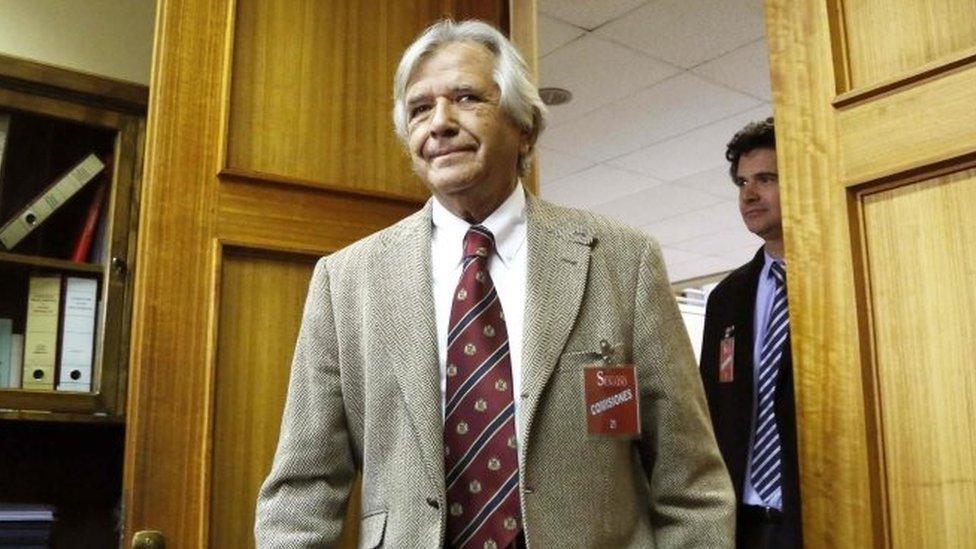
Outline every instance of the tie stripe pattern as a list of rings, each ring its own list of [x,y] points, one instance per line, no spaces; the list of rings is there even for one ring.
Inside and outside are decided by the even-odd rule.
[[[447,351],[447,386],[445,398],[445,463],[448,510],[448,546],[457,549],[497,549],[510,547],[521,530],[521,521],[510,351],[502,307],[488,270],[488,264],[494,245],[494,237],[484,226],[472,226],[464,238],[463,271],[454,296],[449,324]]]
[[[789,321],[785,270],[781,262],[773,262],[770,271],[776,285],[771,311],[761,350],[758,373],[757,410],[755,437],[752,454],[753,458],[750,479],[754,488],[766,505],[778,507],[782,497],[782,465],[780,437],[775,415],[775,395],[782,357],[789,343]]]

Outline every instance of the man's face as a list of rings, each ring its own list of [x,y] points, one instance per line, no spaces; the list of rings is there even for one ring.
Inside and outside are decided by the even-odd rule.
[[[760,148],[742,154],[738,162],[736,183],[739,187],[739,209],[746,226],[753,233],[768,241],[782,239],[782,231],[776,154],[774,149]]]
[[[493,55],[482,45],[470,42],[443,45],[420,63],[412,75],[407,87],[408,143],[414,170],[446,207],[459,214],[451,205],[460,204],[463,211],[468,212],[469,203],[494,209],[510,194],[517,181],[517,161],[520,150],[528,151],[528,139],[499,104],[500,92],[492,77],[495,64]]]

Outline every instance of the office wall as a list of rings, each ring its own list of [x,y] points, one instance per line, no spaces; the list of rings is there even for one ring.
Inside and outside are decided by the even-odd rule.
[[[156,0],[0,0],[0,53],[145,85],[149,84],[156,5]]]

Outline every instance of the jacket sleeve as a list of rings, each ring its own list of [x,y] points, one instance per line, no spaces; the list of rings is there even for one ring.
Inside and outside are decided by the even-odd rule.
[[[256,512],[255,535],[258,548],[310,547],[331,546],[340,536],[347,502],[355,471],[346,423],[327,260],[322,258],[316,265],[310,285],[292,365],[287,398],[282,419],[278,444],[271,471],[259,493]]]
[[[699,373],[691,346],[667,277],[659,248],[653,240],[648,239],[640,263],[637,285],[634,324],[634,360],[639,372],[641,389],[641,409],[643,436],[638,446],[650,489],[650,519],[657,547],[730,547],[734,546],[735,506],[732,485],[715,441]]]

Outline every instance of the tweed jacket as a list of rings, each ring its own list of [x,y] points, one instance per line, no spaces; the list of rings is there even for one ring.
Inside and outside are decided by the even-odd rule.
[[[715,442],[691,347],[669,286],[659,248],[652,238],[604,218],[550,204],[530,196],[527,201],[527,279],[523,342],[519,461],[520,497],[526,543],[530,547],[732,547],[734,535],[734,502],[731,484]],[[276,458],[259,496],[255,529],[258,547],[314,547],[331,545],[339,537],[348,496],[356,471],[363,472],[359,547],[441,548],[446,528],[441,399],[430,262],[431,202],[419,212],[318,262],[313,274],[295,354]],[[581,368],[597,360],[603,339],[612,343],[616,357],[637,365],[642,436],[638,441],[586,436]]]

